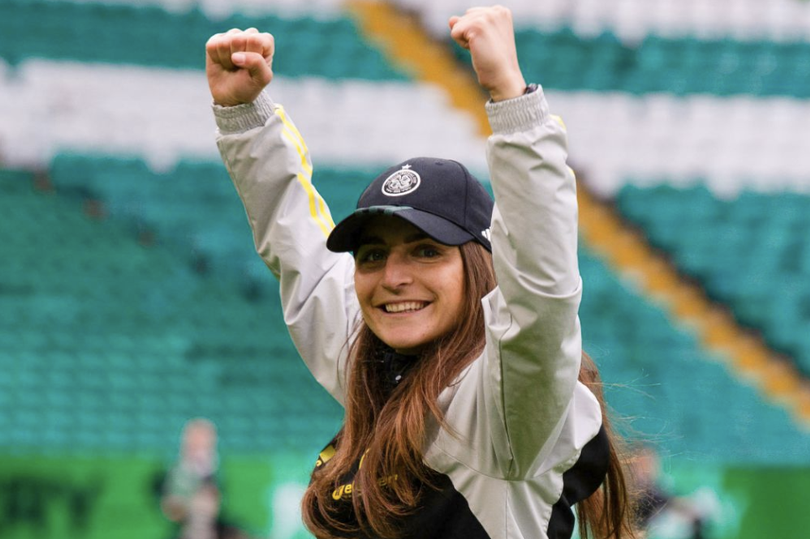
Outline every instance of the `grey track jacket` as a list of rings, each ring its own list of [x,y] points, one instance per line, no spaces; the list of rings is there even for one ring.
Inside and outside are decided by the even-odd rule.
[[[581,332],[577,313],[582,289],[577,260],[577,211],[575,177],[567,164],[566,127],[549,112],[542,89],[511,100],[486,105],[493,134],[487,142],[487,156],[496,203],[491,232],[498,287],[483,299],[486,316],[486,349],[439,398],[447,421],[457,437],[434,425],[424,448],[424,462],[444,479],[443,491],[405,526],[413,537],[518,539],[570,537],[574,525],[570,506],[594,491],[603,482],[607,461],[599,404],[592,393],[577,380],[581,351]],[[325,240],[334,224],[328,209],[311,182],[312,166],[305,142],[285,111],[264,92],[254,103],[228,108],[214,106],[220,152],[245,207],[258,253],[279,280],[285,321],[298,351],[319,383],[343,405],[345,389],[344,365],[347,360],[347,341],[360,315],[353,284],[353,256],[328,252]]]

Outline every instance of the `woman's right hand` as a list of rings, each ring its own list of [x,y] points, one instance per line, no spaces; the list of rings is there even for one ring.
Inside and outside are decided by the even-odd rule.
[[[233,106],[253,102],[265,87],[269,84],[273,77],[272,62],[275,47],[273,35],[266,33],[261,33],[253,27],[246,30],[232,29],[226,33],[213,35],[206,44],[206,72],[211,93],[215,103],[222,106]]]

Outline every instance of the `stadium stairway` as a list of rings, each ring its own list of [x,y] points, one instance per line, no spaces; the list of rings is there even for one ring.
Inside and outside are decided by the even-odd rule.
[[[810,410],[810,394],[807,380],[791,361],[770,349],[763,340],[738,323],[725,305],[711,301],[706,295],[703,286],[681,275],[680,270],[672,265],[668,256],[651,248],[646,239],[637,229],[631,228],[607,205],[581,191],[580,196],[581,218],[580,225],[584,240],[631,282],[671,314],[673,318],[697,333],[704,345],[724,360],[736,375],[759,388],[763,396],[786,407],[802,429],[807,429]]]
[[[785,407],[775,403],[763,403],[755,384],[735,380],[722,354],[706,348],[693,328],[673,319],[667,312],[616,274],[602,258],[586,247],[580,250],[580,270],[587,289],[580,311],[585,351],[599,364],[604,379],[608,401],[620,417],[619,423],[633,439],[638,436],[662,449],[668,455],[678,455],[679,459],[726,465],[737,463],[771,465],[775,462],[801,464],[810,448],[810,437],[796,427],[796,420]]]
[[[675,189],[664,185],[642,189],[630,181],[620,192],[616,200],[617,206],[625,217],[645,232],[653,246],[671,254],[675,263],[688,275],[700,281],[711,298],[730,306],[741,325],[761,330],[766,340],[776,349],[793,358],[805,375],[810,374],[810,351],[807,347],[806,332],[802,330],[810,321],[805,305],[810,297],[810,254],[804,232],[810,225],[810,199],[793,193],[766,194],[747,191],[731,200],[718,200],[703,186],[689,189]],[[683,216],[688,214],[690,218],[684,223]]]

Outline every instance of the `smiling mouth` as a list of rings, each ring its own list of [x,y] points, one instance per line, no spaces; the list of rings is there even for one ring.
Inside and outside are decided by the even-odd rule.
[[[411,312],[418,311],[426,307],[429,304],[426,302],[413,301],[409,302],[405,302],[388,304],[383,305],[384,310],[388,313],[396,313]]]

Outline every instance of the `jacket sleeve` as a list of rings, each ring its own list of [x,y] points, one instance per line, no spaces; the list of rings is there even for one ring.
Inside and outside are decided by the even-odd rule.
[[[508,474],[520,476],[531,472],[549,453],[560,433],[574,395],[581,359],[581,335],[578,312],[582,288],[577,256],[577,206],[575,177],[567,162],[567,144],[565,128],[560,119],[550,114],[542,90],[538,90],[518,99],[487,105],[493,133],[488,142],[487,157],[497,206],[492,223],[493,253],[498,289],[486,298],[488,305],[487,352],[485,357],[488,379],[501,381],[491,384],[491,400],[504,424],[508,450],[503,454]]]
[[[312,184],[312,165],[304,139],[281,106],[273,102],[265,91],[253,103],[229,108],[213,106],[218,128],[217,142],[222,158],[245,208],[257,252],[279,281],[284,318],[296,348],[319,383],[342,404],[344,392],[343,368],[347,355],[347,339],[359,312],[353,285],[354,264],[351,255],[331,253],[326,247],[326,238],[334,225],[327,206]]]
[[[601,419],[597,402],[577,380],[581,358],[581,336],[578,311],[582,288],[577,259],[577,205],[574,172],[567,166],[566,130],[560,119],[550,114],[541,88],[519,98],[486,105],[493,133],[487,144],[487,157],[496,204],[491,229],[494,262],[498,287],[483,299],[486,321],[486,350],[480,359],[473,363],[445,401],[448,425],[462,437],[442,437],[441,450],[455,459],[486,474],[509,479],[529,478],[575,453],[577,446],[597,433]]]

